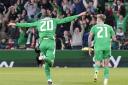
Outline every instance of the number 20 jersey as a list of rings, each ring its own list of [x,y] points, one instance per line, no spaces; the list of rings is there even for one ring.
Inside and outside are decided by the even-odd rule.
[[[56,18],[51,18],[47,17],[43,19],[39,20],[35,22],[29,23],[16,23],[16,26],[24,28],[25,27],[33,27],[38,30],[39,34],[40,41],[41,40],[44,38],[50,38],[54,39],[55,35],[56,28],[58,24],[66,23],[71,21],[79,17],[80,16],[75,15],[74,16],[70,16],[65,18],[60,19]]]
[[[111,40],[113,35],[114,37],[115,33],[113,29],[110,25],[104,24],[97,24],[92,27],[90,32],[93,33],[94,37],[94,49],[97,50],[110,50],[111,48]]]

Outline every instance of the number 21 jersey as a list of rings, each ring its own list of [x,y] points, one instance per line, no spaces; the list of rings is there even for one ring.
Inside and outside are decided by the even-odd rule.
[[[90,32],[93,33],[94,37],[94,46],[95,50],[110,50],[111,46],[111,40],[113,35],[114,37],[115,33],[112,27],[106,24],[96,24],[96,25],[92,27]]]

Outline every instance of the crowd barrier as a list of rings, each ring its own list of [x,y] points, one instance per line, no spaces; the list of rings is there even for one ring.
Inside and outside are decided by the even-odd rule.
[[[0,67],[35,67],[37,66],[36,55],[34,51],[35,50],[0,50]],[[57,51],[56,52],[56,56],[54,66],[65,67],[91,67],[95,64],[94,63],[92,59],[93,57],[88,55],[88,53],[84,51],[78,50],[62,50],[64,51],[59,50]],[[112,51],[112,55],[110,59],[110,64],[109,62],[110,67],[115,67],[113,68],[120,67],[128,67],[128,51],[123,50],[125,51],[115,50],[117,51]]]

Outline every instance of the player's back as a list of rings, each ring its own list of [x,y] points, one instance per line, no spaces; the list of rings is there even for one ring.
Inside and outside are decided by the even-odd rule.
[[[37,26],[39,33],[39,37],[42,38],[49,38],[54,39],[55,35],[56,25],[57,25],[54,19],[55,18],[51,18],[47,17],[45,18],[40,20],[38,26]]]
[[[91,30],[92,33],[93,31],[94,37],[94,46],[96,50],[110,50],[111,46],[111,39],[114,33],[113,28],[110,26],[106,24],[98,24],[94,26],[93,26]]]

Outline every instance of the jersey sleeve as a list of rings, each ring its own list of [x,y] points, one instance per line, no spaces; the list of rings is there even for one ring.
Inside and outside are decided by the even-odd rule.
[[[61,19],[56,19],[56,23],[59,24],[66,23],[71,21],[79,17],[78,15],[73,15],[75,16],[71,16]]]
[[[38,23],[38,20],[37,22],[29,23],[16,23],[16,26],[19,27],[36,27]]]

